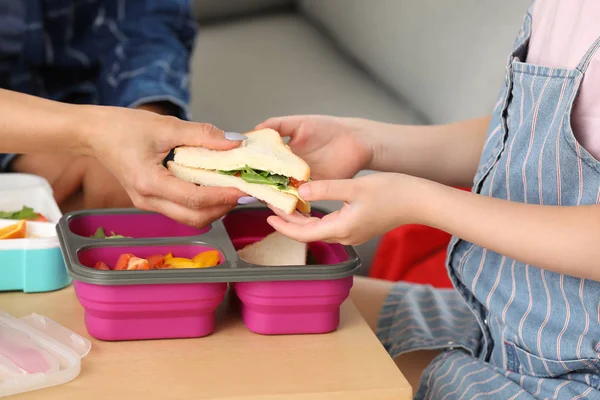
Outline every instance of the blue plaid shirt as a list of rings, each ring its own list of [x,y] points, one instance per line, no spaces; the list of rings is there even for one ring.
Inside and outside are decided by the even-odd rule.
[[[0,11],[0,87],[63,102],[131,107],[154,102],[168,102],[173,105],[179,118],[188,119],[189,87],[189,61],[196,33],[189,0],[1,0]],[[5,171],[15,155],[0,154],[0,171]]]

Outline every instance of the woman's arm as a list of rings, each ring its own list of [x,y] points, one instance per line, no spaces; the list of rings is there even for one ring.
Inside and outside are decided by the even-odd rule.
[[[430,182],[421,182],[422,188],[420,192],[421,201],[416,205],[419,222],[445,231],[490,250],[528,264],[559,273],[600,281],[600,205],[572,206],[546,206],[518,203],[465,192]]]
[[[87,154],[88,150],[81,127],[88,124],[82,114],[85,107],[72,105],[51,101],[28,95],[0,89],[0,148],[0,152],[8,153],[53,152],[72,152],[80,154]]]
[[[446,125],[422,126],[412,126],[396,125],[364,120],[354,120],[360,127],[360,131],[373,148],[373,159],[368,169],[387,172],[398,172],[420,177],[453,186],[470,187],[472,183],[482,151],[490,117],[485,117]]]
[[[215,150],[229,150],[239,146],[245,136],[239,134],[229,140],[225,137],[224,132],[209,124],[195,123],[146,111],[116,107],[77,105],[69,105],[0,89],[0,152],[21,153],[50,153],[65,152],[92,156],[99,161],[118,179],[136,207],[162,213],[182,223],[197,226],[203,226],[221,217],[236,205],[243,193],[233,188],[201,187],[176,179],[161,163],[173,148],[184,145],[199,146]]]

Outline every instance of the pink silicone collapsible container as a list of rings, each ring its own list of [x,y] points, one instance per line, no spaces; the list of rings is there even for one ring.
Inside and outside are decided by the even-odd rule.
[[[341,304],[348,298],[353,282],[352,275],[340,279],[240,282],[232,285],[241,303],[241,313],[243,321],[247,328],[253,332],[266,335],[327,333],[336,330],[339,324]],[[271,214],[268,210],[250,210],[234,212],[226,216],[223,221],[226,230],[236,249],[242,248],[261,239],[274,231],[266,221],[266,217]],[[345,247],[341,245],[316,242],[308,246],[316,263],[320,265],[335,265],[347,261],[349,257]]]
[[[110,341],[123,340],[202,337],[212,333],[215,326],[215,310],[223,300],[227,287],[227,283],[206,283],[119,285],[97,285],[74,280],[76,294],[85,311],[85,324],[90,335],[98,339]],[[120,254],[130,253],[143,258],[155,254],[165,254],[171,251],[175,256],[190,258],[200,252],[213,249],[202,245],[186,244],[187,245],[137,246],[121,246],[97,247],[83,250],[78,253],[79,260],[82,265],[92,267],[98,261],[103,261],[112,268]],[[106,274],[137,273],[138,274],[161,273],[161,270],[151,271],[94,271]]]
[[[348,296],[353,282],[352,276],[360,267],[360,260],[352,247],[319,242],[309,244],[310,260],[308,265],[286,266],[265,266],[250,264],[239,258],[235,250],[262,239],[273,231],[266,221],[271,212],[267,207],[236,208],[223,218],[202,229],[182,225],[164,216],[135,209],[85,210],[67,214],[58,222],[57,231],[67,268],[73,280],[76,294],[85,311],[85,323],[90,335],[103,341],[201,337],[212,333],[215,328],[215,310],[222,302],[230,282],[240,300],[242,318],[249,330],[262,334],[299,334],[332,332],[339,326],[340,306]],[[92,268],[100,260],[112,268],[121,254],[128,253],[144,258],[156,254],[172,253],[176,257],[191,258],[201,252],[214,249],[220,252],[220,265],[207,268],[105,271]],[[109,234],[113,232],[126,238],[99,238],[91,237],[100,226]],[[313,211],[313,215],[322,216],[321,212]]]
[[[243,321],[247,328],[253,332],[266,335],[299,334],[308,334],[327,333],[336,330],[340,321],[340,307],[348,296],[353,283],[353,277],[347,277],[343,279],[311,281],[246,282],[235,283],[235,291],[241,302],[241,313]]]
[[[69,219],[68,224],[70,231],[77,235],[85,237],[89,237],[94,234],[99,227],[104,228],[106,234],[114,233],[120,235],[137,239],[157,238],[170,237],[168,238],[181,237],[187,237],[199,235],[209,231],[209,227],[201,228],[197,228],[179,223],[161,214],[147,213],[124,213],[120,214],[87,214]]]

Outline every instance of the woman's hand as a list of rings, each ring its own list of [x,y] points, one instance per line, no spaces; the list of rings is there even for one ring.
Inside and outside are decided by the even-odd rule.
[[[340,243],[346,245],[359,245],[400,225],[419,222],[420,188],[429,183],[421,179],[402,174],[378,173],[357,178],[344,180],[314,181],[300,186],[299,194],[308,201],[331,200],[341,200],[345,202],[342,208],[321,218],[309,217],[297,212],[289,216],[273,209],[277,215],[269,217],[267,221],[271,226],[284,235],[301,242],[327,241]]]
[[[209,124],[188,122],[169,116],[161,116],[149,111],[110,107],[100,107],[90,106],[80,110],[80,137],[87,154],[95,157],[115,175],[130,197],[135,206],[142,209],[159,212],[188,225],[203,226],[219,218],[232,209],[244,194],[238,190],[232,188],[200,187],[176,178],[161,164],[172,148],[183,145],[200,146],[215,150],[228,150],[239,146],[245,136],[237,134],[225,135],[223,131]]]
[[[200,146],[215,150],[228,150],[239,146],[245,136],[237,134],[227,135],[212,125],[182,121],[174,117],[159,115],[151,111],[114,107],[66,104],[20,93],[0,89],[0,148],[0,152],[20,154],[47,153],[68,153],[96,158],[113,174],[125,190],[135,206],[142,209],[159,212],[183,223],[196,226],[203,226],[219,218],[236,205],[243,193],[233,188],[200,187],[176,178],[162,165],[164,159],[174,147],[185,145]],[[88,173],[89,181],[106,181],[108,174]]]
[[[368,141],[365,130],[366,120],[314,115],[271,118],[258,125],[256,129],[270,128],[275,130],[285,137],[290,137],[289,146],[294,153],[308,163],[311,168],[311,176],[315,179],[343,179],[352,177],[361,170],[367,167],[373,156],[373,150]]]

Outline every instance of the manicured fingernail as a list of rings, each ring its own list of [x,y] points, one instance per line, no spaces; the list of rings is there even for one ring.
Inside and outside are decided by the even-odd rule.
[[[242,141],[247,139],[247,136],[239,133],[233,132],[225,132],[225,134],[224,135],[227,140],[234,141]]]
[[[241,205],[245,205],[254,203],[259,201],[255,198],[250,196],[245,196],[238,199],[237,203]]]

